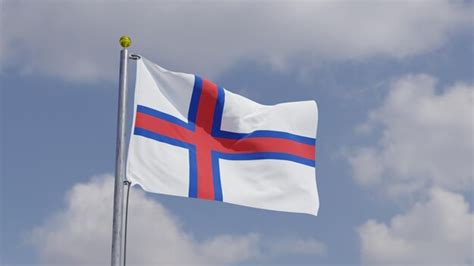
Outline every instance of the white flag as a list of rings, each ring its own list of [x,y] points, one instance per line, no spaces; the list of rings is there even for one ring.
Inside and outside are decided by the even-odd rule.
[[[137,61],[137,69],[134,105],[134,122],[127,160],[127,178],[134,184],[138,184],[146,191],[171,195],[212,200],[265,209],[316,215],[319,207],[315,170],[316,137],[318,113],[315,101],[292,102],[273,105],[262,105],[227,90],[196,75],[171,72],[143,58]]]

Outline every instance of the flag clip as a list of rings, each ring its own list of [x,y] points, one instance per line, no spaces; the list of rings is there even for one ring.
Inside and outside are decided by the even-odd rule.
[[[142,59],[141,58],[141,56],[136,54],[130,54],[129,59],[136,60]]]

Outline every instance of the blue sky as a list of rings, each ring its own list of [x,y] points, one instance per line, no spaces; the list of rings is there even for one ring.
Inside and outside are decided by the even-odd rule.
[[[469,264],[473,262],[474,215],[473,210],[474,114],[472,1],[378,2],[251,3],[183,2],[178,4],[142,2],[138,4],[91,1],[84,4],[51,2],[21,2],[6,1],[2,3],[1,38],[1,231],[0,260],[4,265],[103,264],[108,262],[110,254],[111,192],[110,176],[114,168],[115,136],[118,76],[119,35],[128,34],[133,38],[132,50],[169,69],[206,76],[227,89],[264,104],[311,99],[317,100],[319,108],[317,178],[321,207],[317,217],[260,210],[229,205],[132,191],[130,225],[129,262],[155,264],[160,261],[185,264],[248,265],[348,264],[355,265],[406,264]],[[134,81],[134,61],[129,72],[131,86]]]

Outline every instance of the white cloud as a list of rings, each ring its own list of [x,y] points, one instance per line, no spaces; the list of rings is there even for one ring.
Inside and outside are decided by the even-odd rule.
[[[352,167],[355,179],[362,185],[380,187],[391,196],[405,196],[419,192],[434,185],[450,190],[459,191],[466,191],[472,189],[474,174],[474,127],[474,86],[460,83],[437,92],[435,87],[436,81],[433,77],[426,75],[410,75],[402,78],[393,83],[390,91],[382,106],[372,111],[369,116],[368,121],[360,127],[367,133],[381,131],[381,136],[374,144],[353,149],[348,155],[348,160]]]
[[[147,198],[143,192],[138,190],[133,190],[130,197],[130,204],[127,259],[129,265],[157,265],[161,264],[186,265],[228,265],[250,260],[258,260],[259,258],[284,254],[299,253],[301,250],[277,250],[272,246],[265,243],[258,234],[252,233],[244,235],[218,235],[202,241],[195,240],[192,235],[183,231],[180,221],[158,203]],[[95,177],[89,182],[75,185],[67,195],[66,207],[41,225],[32,230],[30,240],[40,256],[41,261],[46,264],[69,265],[107,265],[110,259],[113,189],[113,178],[108,175]],[[310,238],[306,240],[292,239],[278,241],[287,245],[297,243],[310,254],[319,254],[326,248],[323,244]]]
[[[371,220],[358,228],[361,244],[362,262],[369,265],[385,265],[389,264],[402,265],[417,265],[421,264],[434,265],[459,265],[463,264],[470,265],[474,262],[473,248],[474,234],[474,214],[470,213],[468,204],[461,195],[445,191],[441,189],[431,189],[429,201],[416,204],[405,213],[393,217],[388,225]]]
[[[162,263],[169,264],[223,265],[246,260],[255,257],[258,252],[259,237],[254,234],[239,236],[217,236],[201,243],[193,239],[191,235],[183,232],[179,221],[158,203],[146,198],[142,191],[134,190],[131,194],[130,205],[127,261],[132,265],[140,264],[157,265]],[[32,236],[32,240],[43,261],[48,264],[75,265],[108,265],[110,258],[110,254],[113,190],[113,179],[109,176],[95,177],[90,183],[76,184],[68,194],[66,208],[44,224],[34,229]]]
[[[268,62],[277,67],[286,67],[291,59],[300,57],[312,60],[324,60],[359,59],[378,55],[398,58],[428,52],[442,45],[450,35],[467,25],[472,25],[472,4],[464,1],[437,0],[433,1],[405,1],[401,2],[361,1],[265,2],[218,2],[212,1],[192,2],[144,2],[70,1],[14,2],[2,3],[1,30],[2,35],[1,52],[2,68],[19,68],[26,73],[37,73],[84,81],[101,79],[110,80],[117,74],[118,49],[117,38],[123,34],[129,34],[135,39],[131,50],[139,52],[167,67],[189,72],[199,71],[206,76],[215,75],[241,60],[246,59]]]
[[[355,148],[346,154],[352,168],[355,180],[361,185],[374,188],[393,199],[410,202],[414,199],[419,201],[408,210],[392,218],[389,224],[370,220],[358,228],[361,244],[362,259],[365,264],[374,265],[394,264],[399,265],[437,264],[442,265],[468,264],[474,262],[472,252],[474,237],[474,215],[469,212],[469,204],[463,200],[463,195],[448,191],[466,192],[472,190],[474,174],[474,86],[460,83],[444,88],[436,88],[436,79],[428,75],[407,75],[393,82],[386,98],[381,106],[371,111],[366,122],[358,127],[356,131],[372,137],[379,135],[371,144]]]

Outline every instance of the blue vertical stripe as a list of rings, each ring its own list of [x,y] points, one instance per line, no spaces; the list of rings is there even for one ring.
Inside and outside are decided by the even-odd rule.
[[[189,182],[189,197],[196,198],[197,198],[197,166],[196,151],[193,147],[193,149],[189,149],[189,176],[190,177]]]
[[[225,97],[224,89],[222,87],[218,87],[218,91],[216,103],[214,113],[213,123],[212,130],[212,135],[215,136],[219,136],[221,125],[222,120]]]
[[[194,129],[194,125],[196,120],[198,107],[202,89],[202,80],[199,76],[195,75],[195,79],[194,84],[190,105],[188,113],[188,123],[193,124],[193,131]]]
[[[223,201],[223,197],[221,183],[220,171],[219,164],[219,160],[218,153],[213,151],[211,152],[212,168],[213,178],[214,192],[214,196],[216,201]]]

